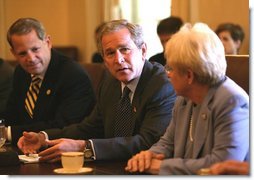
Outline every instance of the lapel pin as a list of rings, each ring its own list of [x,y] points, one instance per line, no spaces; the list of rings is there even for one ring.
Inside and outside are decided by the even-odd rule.
[[[205,120],[207,119],[207,117],[205,113],[202,114],[202,119]]]
[[[136,114],[137,109],[136,111],[136,106],[135,108],[134,106],[133,110]]]
[[[51,90],[49,88],[46,92],[47,95],[50,95],[51,94]]]

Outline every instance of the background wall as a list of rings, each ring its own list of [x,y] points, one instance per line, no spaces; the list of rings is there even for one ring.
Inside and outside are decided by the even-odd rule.
[[[33,17],[39,19],[44,24],[48,34],[50,34],[54,46],[70,46],[68,45],[78,46],[80,61],[87,62],[91,62],[92,53],[96,50],[96,47],[93,33],[96,26],[105,20],[109,20],[106,16],[107,12],[111,10],[109,3],[113,0],[45,0],[41,1],[33,0],[0,0],[0,57],[9,60],[14,59],[9,50],[9,46],[6,40],[6,32],[10,25],[17,19],[21,17]],[[243,46],[240,51],[241,54],[249,54],[249,9],[248,0],[172,0],[172,8],[171,6],[172,15],[177,15],[182,17],[185,22],[192,22],[202,21],[210,25],[211,28],[215,29],[218,24],[222,22],[234,22],[239,24],[243,27],[246,34]],[[114,6],[118,1],[114,0]]]
[[[33,0],[0,0],[0,44],[0,57],[11,60],[14,59],[13,55],[10,53],[9,46],[7,43],[6,36],[7,31],[11,24],[17,19],[23,17],[33,17],[41,21],[44,25],[48,34],[51,35],[52,42],[54,46],[77,46],[79,50],[79,56],[81,61],[90,62],[92,52],[96,50],[96,46],[94,41],[93,33],[95,28],[99,23],[103,21],[103,13],[102,6],[103,4],[101,0],[45,0],[41,1]]]
[[[241,48],[239,54],[249,54],[250,33],[249,10],[249,0],[172,0],[172,7],[171,11],[172,15],[181,16],[185,22],[189,22],[193,23],[198,21],[207,23],[214,31],[218,25],[218,24],[226,22],[230,22],[238,24],[242,27],[245,33],[245,37]]]

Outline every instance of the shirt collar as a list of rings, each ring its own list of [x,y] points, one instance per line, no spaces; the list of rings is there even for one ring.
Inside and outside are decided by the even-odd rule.
[[[140,78],[140,76],[136,78],[129,83],[127,85],[122,82],[121,83],[121,87],[122,93],[125,86],[126,86],[130,89],[132,94],[134,94],[135,91],[139,80]]]
[[[42,81],[44,78],[44,76],[42,75],[37,75],[31,74],[31,78],[34,76],[38,76]]]

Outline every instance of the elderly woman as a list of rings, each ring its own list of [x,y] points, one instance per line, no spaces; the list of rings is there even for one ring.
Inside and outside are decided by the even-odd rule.
[[[131,158],[127,164],[126,170],[132,172],[145,172],[153,174],[196,174],[199,169],[209,167],[214,163],[223,161],[229,159],[243,161],[248,158],[249,146],[249,98],[245,91],[228,77],[225,76],[226,66],[225,54],[223,45],[215,33],[205,24],[201,23],[197,23],[193,27],[189,24],[184,25],[179,32],[175,34],[167,44],[165,53],[167,60],[167,65],[166,69],[171,82],[178,96],[174,108],[171,122],[165,133],[156,144],[146,151],[142,151]]]

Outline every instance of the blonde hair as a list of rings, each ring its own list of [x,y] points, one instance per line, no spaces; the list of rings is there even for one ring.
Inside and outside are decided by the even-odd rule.
[[[207,84],[211,86],[218,83],[225,77],[226,67],[227,67],[226,62],[224,48],[222,43],[216,34],[206,24],[202,23],[197,23],[191,27],[191,24],[187,23],[173,36],[166,46],[165,52],[165,56],[167,60],[167,65],[176,67],[180,73],[186,73],[188,69],[191,69],[194,73],[196,81],[202,84]]]

